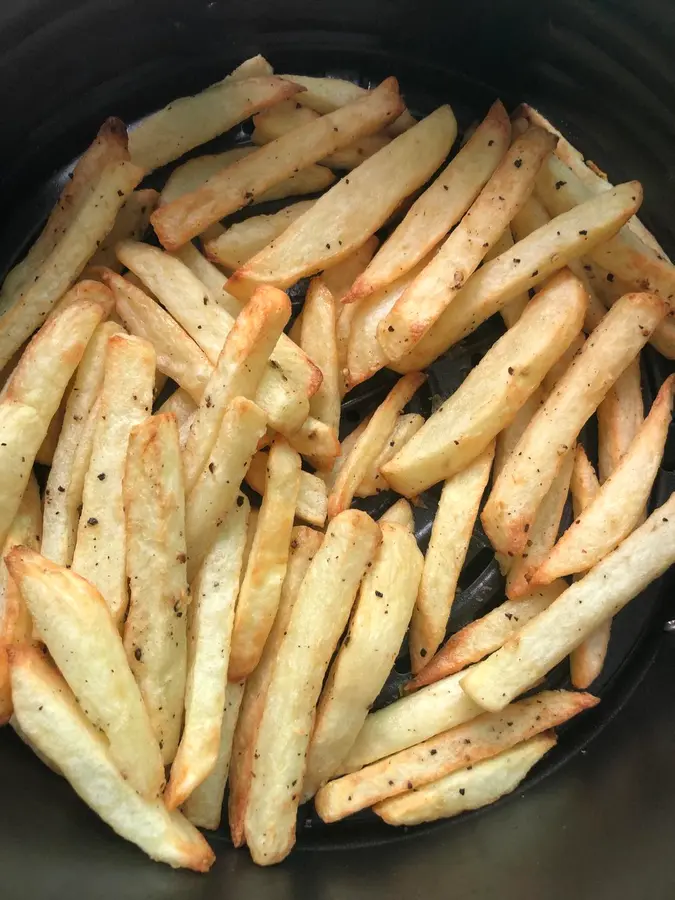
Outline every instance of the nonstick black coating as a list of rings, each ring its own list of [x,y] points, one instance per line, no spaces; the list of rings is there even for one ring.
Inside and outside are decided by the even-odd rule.
[[[672,255],[675,251],[673,168],[675,129],[673,112],[675,15],[669,2],[592,3],[572,2],[449,3],[353,0],[339,4],[169,1],[5,2],[0,12],[0,109],[4,110],[0,164],[0,270],[4,271],[30,241],[53,202],[65,170],[107,114],[119,114],[130,122],[174,97],[206,86],[253,52],[264,51],[279,70],[337,74],[365,84],[396,73],[411,110],[422,115],[441,102],[450,102],[464,128],[498,95],[511,107],[524,98],[538,106],[617,182],[635,176],[646,185],[645,220]],[[604,698],[598,708],[564,729],[558,746],[517,793],[487,810],[429,828],[392,830],[367,813],[328,828],[304,810],[299,821],[299,846],[290,860],[273,870],[256,870],[245,851],[233,851],[222,834],[213,839],[219,859],[210,877],[171,873],[115,837],[75,800],[67,787],[32,758],[6,728],[0,735],[0,898],[61,898],[79,891],[84,897],[314,897],[500,897],[673,897],[675,876],[669,840],[675,833],[675,786],[670,775],[675,747],[675,654],[663,632],[669,590],[663,582],[630,605],[616,620],[606,668],[594,689]],[[476,529],[450,624],[451,631],[500,602],[504,587],[484,536]],[[452,392],[502,329],[492,320],[430,368],[429,385],[416,401],[428,413],[431,397]],[[391,380],[385,373],[347,398],[345,420],[348,430],[382,398]],[[643,377],[646,403],[672,366],[649,350],[644,354]],[[431,490],[416,513],[416,534],[425,548],[438,490]],[[654,500],[665,497],[674,486],[675,442],[671,439]],[[408,668],[404,652],[379,702],[393,700]],[[384,495],[364,504],[372,512],[383,510],[393,497]],[[551,685],[567,685],[567,671],[562,665],[550,677]],[[621,715],[617,715],[657,655],[657,660]]]

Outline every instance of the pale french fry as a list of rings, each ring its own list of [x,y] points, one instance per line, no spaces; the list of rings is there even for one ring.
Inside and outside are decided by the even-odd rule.
[[[452,303],[463,286],[482,261],[487,251],[499,238],[533,189],[535,178],[543,162],[555,147],[556,138],[544,130],[531,128],[513,143],[487,183],[460,222],[443,244],[434,258],[403,294],[378,328],[378,339],[389,359],[396,361],[412,349]]]
[[[447,155],[456,133],[456,123],[451,109],[445,105],[389,144],[336,184],[278,238],[241,267],[228,281],[228,289],[238,296],[248,296],[259,283],[270,283],[286,289],[303,276],[313,274],[353,252],[380,228],[400,203],[430,177]],[[275,141],[263,150],[274,146]]]
[[[252,778],[252,768],[259,722],[266,703],[267,692],[275,669],[278,650],[284,640],[294,603],[308,568],[322,541],[323,535],[304,525],[293,529],[288,564],[276,617],[258,665],[246,683],[244,697],[236,726],[231,758],[228,812],[232,840],[235,846],[241,846],[244,841],[244,820]]]
[[[560,580],[533,590],[525,596],[516,600],[507,600],[489,613],[466,626],[454,634],[412,681],[407,683],[406,690],[415,690],[452,676],[498,649],[523,626],[551,604],[566,588],[566,583]]]
[[[301,88],[272,75],[226,79],[210,86],[199,94],[174,100],[170,104],[147,118],[129,134],[129,151],[133,162],[149,171],[171,162],[193,148],[209,141],[232,128],[258,111],[295,95]]]
[[[209,869],[215,858],[213,852],[201,834],[181,814],[168,812],[160,799],[144,799],[120,772],[106,739],[86,718],[66,683],[53,666],[47,662],[39,651],[24,647],[12,650],[12,683],[16,704],[16,715],[21,729],[39,754],[43,754],[52,765],[57,767],[79,796],[119,835],[136,844],[152,858],[175,867],[183,867],[202,872]]]
[[[54,454],[63,423],[65,412],[65,407],[69,391],[68,387],[66,392],[56,412],[50,421],[45,437],[36,455],[35,461],[41,465],[52,466]]]
[[[249,58],[244,61],[238,66],[227,76],[225,80],[230,80],[246,78],[256,76],[269,76],[274,73],[273,66],[260,54]]]
[[[387,440],[393,429],[400,413],[426,379],[422,373],[411,373],[399,380],[373,415],[340,469],[330,491],[328,502],[328,517],[332,518],[349,507],[356,492],[364,477],[369,471],[384,448]]]
[[[5,399],[0,405],[0,497],[2,501],[0,508],[0,535],[4,544],[30,478],[34,456],[44,437],[46,426],[34,407]]]
[[[414,519],[411,504],[404,498],[400,498],[396,502],[383,513],[378,520],[380,524],[385,523],[401,525],[414,532]]]
[[[495,479],[501,471],[507,459],[517,444],[529,423],[543,402],[545,395],[545,390],[541,386],[530,396],[520,408],[511,422],[497,435],[495,457],[493,468],[493,476]]]
[[[181,734],[187,662],[186,613],[189,601],[187,590],[185,528],[185,494],[177,425],[173,416],[154,416],[132,429],[129,439],[124,480],[124,503],[126,518],[126,573],[129,583],[129,608],[124,627],[124,646],[129,664],[141,692],[165,766],[173,762]]]
[[[123,493],[123,481],[130,430],[150,416],[152,407],[152,392],[155,368],[155,355],[151,344],[138,338],[123,334],[114,334],[108,341],[98,418],[95,427],[89,465],[82,492],[82,506],[72,564],[73,570],[84,577],[103,595],[113,617],[118,623],[122,621],[128,605],[128,589],[125,564],[126,546]]]
[[[351,254],[339,262],[325,270],[320,277],[331,292],[337,304],[341,303],[355,280],[364,270],[374,255],[379,244],[378,238],[374,235]],[[336,316],[345,310],[337,308]]]
[[[198,827],[211,830],[219,829],[220,824],[226,783],[228,778],[234,733],[246,684],[229,683],[226,688],[225,703],[218,754],[215,765],[204,781],[195,788],[182,806],[182,811],[189,821]]]
[[[229,681],[239,681],[248,677],[258,664],[276,615],[287,567],[293,522],[300,485],[301,458],[282,437],[273,441],[268,457],[265,491],[251,548],[237,603],[228,673]]]
[[[0,319],[0,370],[5,365],[15,351],[44,321],[52,309],[78,277],[102,240],[112,228],[118,211],[127,195],[136,187],[143,174],[142,170],[126,161],[107,166],[94,187],[84,199],[76,214],[13,306]]]
[[[243,554],[240,575],[240,589],[245,575],[251,550],[257,527],[260,509],[251,507],[249,514],[246,539]]]
[[[518,320],[522,314],[530,299],[530,295],[534,295],[535,290],[531,288],[529,292],[521,292],[499,310],[499,312],[507,328],[512,327]],[[515,242],[512,232],[513,222],[511,228],[507,228],[502,234],[498,241],[490,248],[486,254],[484,261],[486,263],[496,258],[509,250],[513,247]]]
[[[168,397],[157,411],[158,414],[174,414],[180,431],[189,423],[196,410],[196,405],[187,392],[178,387],[175,392]]]
[[[613,616],[650,583],[661,575],[675,560],[675,493],[615,550],[598,563],[584,578],[574,583],[556,600],[495,653],[464,677],[462,687],[476,702],[488,709],[500,709],[570,653],[604,621]]]
[[[148,228],[151,214],[156,207],[159,197],[158,192],[153,189],[144,189],[134,191],[128,196],[118,213],[113,228],[102,242],[99,248],[90,261],[87,267],[92,268],[103,266],[119,272],[121,268],[115,252],[116,245],[122,240],[141,240]]]
[[[332,294],[320,278],[313,278],[310,284],[303,307],[300,346],[319,368],[323,376],[321,384],[310,400],[310,413],[319,421],[338,432],[340,421],[340,379],[337,344],[336,325],[336,303]]]
[[[238,492],[241,481],[245,476],[258,442],[265,432],[267,424],[265,413],[251,401],[242,397],[235,397],[226,410],[214,445],[203,469],[188,496],[186,507],[186,533],[188,557],[188,581],[192,581],[203,559],[217,538],[219,524],[234,505],[243,503]]]
[[[494,547],[500,552],[522,553],[538,507],[560,468],[564,455],[578,436],[582,426],[595,410],[613,383],[644,345],[665,313],[665,304],[656,294],[627,294],[611,309],[532,420],[496,480],[481,517],[484,528]]]
[[[389,239],[385,243],[363,274],[356,279],[344,302],[350,302],[380,290],[404,275],[427,255],[465,214],[496,168],[509,145],[510,127],[507,114],[501,102],[497,100],[472,137],[426,191],[417,199]]]
[[[586,295],[580,283],[567,269],[549,281],[530,303],[517,323],[499,339],[470,373],[457,391],[430,417],[419,431],[382,470],[382,474],[394,489],[408,497],[414,496],[434,484],[459,472],[482,452],[499,432],[512,421],[517,411],[535,391],[548,371],[570,344],[581,328],[586,307]],[[487,397],[485,384],[492,386]]]
[[[381,468],[418,432],[424,423],[424,419],[421,415],[411,413],[400,415],[383,449],[374,463],[372,472],[366,475],[357,489],[356,496],[361,497],[371,496],[389,488],[388,484],[380,472]]]
[[[487,713],[417,745],[327,784],[316,794],[315,807],[320,817],[326,822],[336,821],[376,803],[431,783],[469,765],[490,758],[563,722],[598,703],[598,699],[589,694],[560,691],[545,691],[533,697],[511,704],[505,712]]]
[[[204,186],[162,207],[154,213],[151,220],[162,244],[169,250],[174,250],[226,215],[253,202],[255,197],[291,175],[362,136],[378,130],[400,112],[402,105],[396,80],[391,77],[367,96],[286,135],[268,144],[211,177]]]
[[[532,767],[557,743],[554,733],[543,733],[495,757],[454,773],[417,791],[412,791],[375,805],[374,812],[390,825],[413,825],[455,816],[463,812],[485,806],[514,791],[524,779]]]
[[[191,270],[206,290],[207,294],[206,299],[211,303],[224,308],[233,320],[242,309],[242,303],[224,290],[225,278],[222,272],[200,252],[192,242],[188,242],[173,255]]]
[[[423,667],[426,659],[434,655],[444,638],[457,587],[459,577],[473,532],[480,503],[490,475],[494,454],[494,441],[477,458],[464,469],[445,482],[434,519],[419,592],[412,618],[409,641],[412,672],[416,675]]]
[[[191,589],[192,598],[188,610],[188,668],[185,692],[185,724],[164,796],[165,805],[171,810],[185,802],[195,788],[203,782],[217,763],[225,706],[227,675],[235,607],[238,592],[250,504],[242,494],[224,516],[216,531],[215,539],[205,556]]]
[[[638,355],[617,379],[597,409],[598,431],[598,466],[600,481],[604,482],[615,469],[637,433],[644,419],[644,410],[641,386],[640,359]]]
[[[458,341],[472,332],[484,321],[521,293],[565,266],[569,260],[584,254],[616,232],[640,205],[642,198],[641,185],[631,181],[597,197],[561,216],[518,243],[511,250],[486,264],[474,274],[446,311],[411,353],[396,363],[396,370],[409,371],[425,367]]]
[[[345,437],[340,444],[340,452],[338,456],[335,460],[330,470],[321,473],[321,476],[329,492],[330,491],[341,469],[372,418],[373,414],[371,413],[359,422],[359,424],[348,434]]]
[[[333,521],[303,580],[290,616],[285,637],[277,652],[277,660],[258,728],[245,821],[245,837],[254,861],[260,864],[271,864],[285,857],[294,843],[296,816],[306,764],[305,760],[314,714],[324,675],[338,640],[346,624],[360,582],[379,544],[381,530],[366,513],[348,509]]]
[[[323,527],[327,516],[327,495],[326,486],[323,480],[312,473],[301,471],[299,488],[295,512],[297,517],[317,527]],[[260,495],[264,496],[266,485],[266,477],[268,453],[264,451],[258,451],[252,460],[245,477],[247,484]]]
[[[90,721],[107,736],[111,755],[123,775],[140,794],[149,799],[157,797],[165,783],[161,756],[146,709],[128,664],[120,636],[105,601],[94,587],[75,573],[53,563],[26,547],[13,549],[6,559],[8,571],[19,587],[33,619],[50,654],[73,691]]]
[[[303,456],[318,470],[329,470],[339,455],[340,451],[340,444],[336,430],[310,415],[298,430],[286,437],[293,448]]]

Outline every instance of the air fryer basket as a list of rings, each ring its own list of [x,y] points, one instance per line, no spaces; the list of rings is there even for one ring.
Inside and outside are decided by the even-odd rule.
[[[106,115],[117,114],[131,122],[172,98],[206,86],[253,52],[263,51],[279,71],[337,75],[366,86],[391,73],[398,76],[409,107],[418,116],[450,101],[463,129],[483,113],[498,95],[511,108],[524,99],[537,106],[617,182],[636,176],[646,187],[643,217],[670,253],[675,252],[673,164],[675,117],[669,110],[675,79],[668,38],[675,38],[675,14],[666,3],[545,3],[473,4],[364,0],[329,9],[306,3],[241,3],[195,0],[10,3],[0,13],[0,94],[5,112],[0,191],[5,213],[0,234],[0,271],[4,272],[32,239],[52,204],[71,162]],[[225,828],[213,837],[219,862],[206,878],[165,871],[116,838],[5,729],[0,736],[0,897],[62,897],[79,889],[85,897],[281,897],[303,895],[323,897],[477,897],[600,896],[661,898],[674,895],[675,865],[664,848],[675,828],[675,788],[669,773],[675,741],[674,653],[662,628],[668,616],[666,584],[662,579],[616,618],[605,670],[591,689],[603,698],[599,707],[562,729],[560,742],[516,794],[485,810],[432,826],[393,830],[367,812],[328,828],[306,807],[299,813],[298,847],[290,860],[273,870],[255,870],[246,853],[229,847]],[[503,582],[485,535],[476,527],[448,629],[454,631],[503,600]],[[410,407],[429,415],[431,403],[452,393],[502,330],[495,317],[430,367],[428,383]],[[347,396],[342,437],[381,400],[396,377],[386,371]],[[648,347],[643,354],[643,387],[647,405],[672,366]],[[416,536],[425,550],[440,490],[431,489],[415,510]],[[672,435],[651,503],[658,506],[675,487],[675,440]],[[392,702],[409,670],[405,647],[377,704]],[[360,504],[376,516],[394,501],[385,493]],[[569,686],[567,666],[563,663],[549,676],[548,687]],[[248,140],[246,126],[216,143],[217,148]],[[595,437],[590,426],[583,435],[592,453]]]

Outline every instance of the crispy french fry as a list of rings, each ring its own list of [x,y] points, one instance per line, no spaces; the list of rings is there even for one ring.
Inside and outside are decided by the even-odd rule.
[[[323,377],[321,384],[310,400],[310,413],[319,421],[338,432],[340,423],[340,380],[336,328],[336,304],[332,294],[320,278],[316,278],[311,281],[303,306],[300,345],[303,350],[321,370]]]
[[[390,825],[412,825],[454,816],[468,810],[476,809],[494,802],[503,796],[515,790],[531,769],[556,743],[556,737],[551,731],[536,736],[495,757],[454,773],[417,791],[412,791],[375,805],[374,812]]]
[[[121,268],[115,252],[116,245],[122,240],[141,240],[148,228],[151,214],[156,207],[159,197],[158,192],[153,189],[144,189],[134,191],[129,195],[120,209],[112,229],[102,242],[99,248],[90,261],[87,267],[94,268],[102,266],[119,272]]]
[[[411,373],[399,380],[373,415],[340,469],[330,491],[328,502],[328,516],[332,518],[349,507],[356,492],[364,477],[375,463],[395,425],[399,414],[426,379],[422,373]]]
[[[644,419],[644,410],[641,386],[640,359],[638,355],[617,379],[597,409],[598,431],[598,465],[600,481],[604,482],[615,469],[637,433]]]
[[[417,546],[414,535],[403,525],[381,524],[382,540],[372,566],[364,578],[345,638],[330,671],[317,708],[315,722],[309,747],[303,789],[305,800],[314,795],[321,785],[336,773],[352,747],[367,716],[369,709],[381,690],[399,651],[413,609],[422,571],[423,557]]]
[[[229,681],[239,681],[248,677],[259,662],[279,605],[282,587],[287,568],[293,522],[300,485],[301,458],[282,437],[273,441],[268,457],[266,484],[258,521],[237,603],[228,673]]]
[[[211,177],[204,186],[162,207],[153,214],[152,221],[161,242],[167,249],[174,250],[218,220],[253,201],[255,197],[291,175],[360,137],[378,130],[400,112],[402,105],[396,80],[392,78],[387,80],[368,96],[275,140]]]
[[[499,432],[512,421],[517,411],[535,391],[548,371],[570,344],[581,328],[586,307],[586,295],[581,285],[569,271],[565,270],[551,279],[530,303],[517,323],[495,343],[454,394],[430,417],[422,428],[382,470],[382,474],[393,488],[406,496],[414,496],[430,486],[459,472],[482,452]],[[487,397],[485,384],[492,386]]]
[[[305,759],[316,706],[324,676],[334,649],[347,621],[360,582],[379,544],[380,528],[364,512],[348,509],[333,521],[303,580],[290,616],[285,637],[278,649],[276,663],[258,728],[245,821],[245,837],[254,861],[260,864],[271,864],[285,857],[294,843],[296,816],[306,764]]]
[[[380,524],[385,523],[401,525],[414,532],[414,520],[412,508],[409,502],[404,498],[400,498],[396,502],[383,513],[378,520]]]
[[[332,822],[386,799],[429,784],[471,764],[490,758],[563,722],[599,702],[593,695],[561,691],[545,691],[533,697],[512,704],[503,712],[487,713],[417,745],[327,784],[316,795],[315,806],[320,817],[326,822]]]
[[[179,98],[146,119],[129,134],[129,151],[133,162],[149,172],[176,159],[188,151],[215,138],[260,110],[295,95],[302,89],[272,75],[244,78],[224,79],[194,96]]]
[[[641,185],[631,181],[597,197],[561,216],[516,244],[512,249],[486,264],[474,274],[446,311],[411,353],[396,363],[396,370],[411,371],[426,367],[451,346],[472,332],[484,321],[521,293],[565,266],[569,260],[584,254],[615,233],[640,205],[642,198]]]
[[[107,605],[97,590],[80,576],[47,560],[34,551],[21,547],[13,550],[6,558],[8,571],[19,587],[33,619],[49,652],[76,696],[89,720],[107,736],[111,755],[121,772],[141,795],[149,799],[157,797],[164,785],[164,773],[160,751],[138,688],[128,665],[122,642]]]
[[[372,472],[366,475],[357,489],[356,496],[361,497],[371,496],[381,491],[386,490],[390,487],[380,472],[382,467],[418,432],[424,423],[424,418],[418,414],[410,413],[400,415],[383,449],[374,463]]]
[[[297,517],[317,527],[323,527],[327,516],[327,495],[326,486],[322,479],[312,473],[301,471],[299,488],[295,512]],[[268,452],[260,451],[254,455],[245,477],[247,484],[260,495],[264,496],[266,485],[266,476],[268,457]]]
[[[582,579],[574,583],[556,600],[496,652],[464,677],[461,685],[472,698],[488,709],[500,709],[570,653],[604,621],[613,616],[650,583],[661,575],[675,560],[675,493],[617,548],[600,562]]]
[[[86,718],[65,681],[37,650],[23,647],[12,650],[12,683],[16,704],[16,715],[21,729],[35,748],[57,767],[81,798],[119,835],[136,844],[152,858],[175,867],[183,867],[202,872],[209,869],[215,858],[213,852],[201,834],[181,814],[168,812],[160,799],[144,799],[120,772],[106,739]]]
[[[244,841],[244,820],[252,778],[252,770],[258,726],[266,703],[267,692],[275,669],[278,650],[283,642],[296,598],[308,568],[321,543],[323,535],[304,525],[293,529],[288,565],[275,620],[258,665],[246,683],[244,696],[235,732],[231,760],[228,811],[232,840],[235,846],[241,846]]]
[[[170,414],[152,417],[132,429],[129,439],[124,480],[124,503],[126,518],[126,572],[129,583],[129,611],[125,622],[123,642],[129,664],[141,692],[165,765],[173,762],[181,734],[187,662],[186,623],[185,615],[189,601],[186,576],[185,497],[177,424]]]
[[[167,809],[173,809],[185,802],[195,788],[203,782],[215,767],[218,758],[225,705],[227,675],[233,623],[250,508],[248,500],[240,494],[237,503],[230,508],[217,528],[215,539],[205,556],[192,587],[192,598],[188,611],[188,668],[185,695],[185,724],[164,796]]]
[[[128,605],[128,589],[125,564],[126,546],[123,493],[123,481],[130,430],[151,415],[155,357],[152,345],[138,338],[123,334],[115,334],[108,339],[98,419],[95,426],[89,466],[84,482],[82,497],[82,506],[72,564],[73,570],[88,580],[104,597],[114,618],[118,623],[122,621]]]
[[[496,480],[482,514],[483,526],[494,547],[500,552],[522,553],[527,543],[527,533],[533,522],[538,508],[560,468],[564,455],[577,437],[584,423],[595,410],[613,383],[644,345],[665,313],[665,304],[656,294],[627,294],[614,306],[555,387],[552,393],[530,423]]]
[[[285,289],[304,276],[313,274],[354,251],[381,227],[398,205],[429,178],[447,155],[456,133],[456,123],[450,107],[440,108],[410,130],[393,141],[336,184],[278,238],[250,260],[230,278],[227,288],[238,296],[248,296],[259,283],[270,283]],[[369,202],[363,203],[364,196],[369,197]]]
[[[225,309],[230,314],[230,318],[234,319],[242,309],[242,303],[224,289],[225,278],[222,272],[200,252],[192,242],[188,242],[176,252],[173,256],[178,259],[191,270],[206,290],[208,303],[204,305],[214,304]]]
[[[487,251],[500,237],[517,211],[527,199],[533,188],[536,175],[545,159],[554,150],[556,139],[544,130],[531,128],[513,143],[481,192],[430,263],[406,290],[378,328],[378,339],[389,359],[396,361],[412,349],[451,304],[460,290],[482,261]]]

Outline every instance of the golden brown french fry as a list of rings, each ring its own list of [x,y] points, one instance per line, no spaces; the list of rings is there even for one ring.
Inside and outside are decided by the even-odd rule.
[[[659,577],[675,560],[675,493],[615,550],[598,563],[584,578],[574,583],[556,600],[495,653],[464,677],[461,685],[471,697],[487,709],[500,709],[570,653],[604,621],[613,616],[652,581]]]
[[[327,495],[326,486],[323,480],[312,473],[301,471],[299,488],[295,512],[297,517],[317,527],[323,527],[327,516]],[[268,452],[260,451],[254,455],[245,477],[247,484],[262,497],[265,493]]]
[[[556,139],[545,130],[531,128],[513,143],[481,192],[430,263],[405,291],[378,328],[378,339],[389,359],[396,361],[412,349],[451,304],[460,290],[482,261],[488,249],[499,239],[513,217],[532,191],[536,175],[545,159],[554,150]]]
[[[16,703],[16,715],[21,729],[36,750],[61,772],[79,796],[119,835],[136,844],[153,859],[167,863],[173,867],[183,867],[202,872],[209,869],[215,858],[213,852],[201,834],[181,814],[168,812],[160,799],[144,799],[134,788],[133,783],[121,774],[105,737],[88,721],[75,697],[62,677],[44,658],[40,651],[26,647],[12,650],[12,685]]]
[[[295,95],[302,88],[271,75],[245,78],[225,79],[210,86],[199,94],[174,100],[170,104],[147,118],[129,134],[129,150],[132,161],[149,172],[176,159],[188,151],[215,138],[260,110]]]
[[[232,840],[235,846],[241,846],[244,841],[244,820],[252,778],[252,768],[259,722],[266,703],[267,692],[275,669],[278,650],[284,640],[294,603],[308,568],[322,542],[323,534],[303,525],[293,529],[289,559],[276,617],[258,665],[246,683],[244,697],[236,726],[231,759],[228,812]]]
[[[157,797],[165,783],[161,756],[146,709],[128,664],[120,636],[104,599],[92,585],[76,574],[47,560],[38,553],[25,547],[18,547],[6,557],[8,571],[19,587],[34,622],[53,659],[78,699],[86,715],[108,738],[110,752],[121,772],[141,795],[149,799]]]
[[[301,458],[283,438],[275,438],[268,455],[265,489],[257,525],[237,602],[228,674],[229,681],[239,681],[248,677],[258,664],[276,615],[288,563],[291,535],[300,484]]]
[[[380,228],[400,203],[430,177],[447,155],[456,133],[455,119],[449,107],[445,105],[386,146],[335,185],[315,203],[313,207],[286,229],[283,235],[251,259],[228,280],[228,289],[238,296],[249,296],[257,284],[270,283],[285,289],[304,276],[313,274],[353,252]],[[369,203],[363,204],[364,195],[370,198]]]
[[[94,268],[102,266],[119,272],[121,268],[115,252],[116,245],[122,240],[141,240],[148,228],[151,214],[156,207],[159,197],[158,192],[153,189],[143,189],[134,191],[128,196],[118,213],[113,227],[109,234],[105,237],[97,251],[88,264],[88,268]]]
[[[459,472],[482,452],[500,431],[512,421],[517,411],[535,391],[548,371],[570,344],[581,328],[586,307],[586,295],[580,283],[567,269],[549,281],[530,303],[517,323],[499,339],[470,373],[457,391],[430,417],[419,431],[382,470],[382,474],[394,489],[408,497],[414,496],[434,484]],[[490,384],[489,396],[485,391],[485,384]]]
[[[474,274],[446,311],[411,353],[396,363],[396,370],[410,371],[425,367],[458,341],[472,332],[484,321],[521,293],[565,266],[568,261],[586,253],[615,233],[640,205],[642,198],[642,187],[636,182],[629,182],[593,199],[554,219],[549,224],[518,243],[512,249],[486,264]]]
[[[597,410],[598,430],[598,465],[600,481],[604,482],[614,470],[625,453],[638,431],[644,419],[644,410],[641,386],[640,359],[639,354],[623,372],[610,389]]]
[[[162,207],[154,213],[151,220],[161,242],[167,249],[174,250],[203,231],[210,225],[239,208],[251,204],[256,196],[291,175],[362,136],[378,130],[400,112],[402,105],[396,80],[390,77],[366,97],[300,128],[268,144],[211,177],[204,186]]]
[[[296,818],[315,707],[330,659],[348,618],[360,582],[379,544],[381,530],[368,515],[358,510],[347,510],[332,522],[321,546],[311,563],[300,588],[288,622],[286,634],[277,652],[277,659],[258,728],[252,768],[252,778],[245,817],[245,837],[255,863],[269,865],[285,857],[294,843]]]
[[[656,294],[627,294],[610,310],[533,419],[499,474],[482,514],[483,526],[494,547],[500,552],[522,553],[527,543],[527,533],[533,522],[538,508],[561,466],[564,454],[576,439],[584,423],[595,410],[613,383],[644,345],[665,313],[665,304]]]
[[[332,294],[320,278],[313,278],[310,284],[303,307],[300,346],[319,368],[323,376],[321,384],[310,400],[310,413],[319,421],[338,432],[340,423],[340,381],[336,329],[336,304]]]
[[[152,395],[155,367],[155,355],[152,345],[138,338],[123,334],[115,334],[108,339],[99,411],[94,433],[89,466],[84,482],[82,497],[82,506],[72,564],[73,570],[88,580],[104,597],[114,618],[118,623],[122,621],[128,605],[128,589],[125,564],[126,548],[123,491],[123,481],[130,430],[150,416],[152,407]]]
[[[340,469],[330,491],[328,502],[328,517],[332,518],[349,507],[356,492],[364,477],[375,463],[395,425],[400,413],[426,379],[422,373],[411,373],[399,380],[373,415]]]
[[[124,480],[124,504],[126,519],[126,573],[129,584],[129,608],[124,627],[124,646],[129,664],[141,692],[165,766],[173,761],[181,735],[187,662],[186,623],[185,615],[189,601],[186,576],[185,495],[177,423],[172,415],[153,416],[132,429],[129,438]]]
[[[365,476],[356,492],[357,497],[367,497],[388,489],[389,485],[380,472],[381,468],[418,432],[424,423],[423,416],[413,413],[400,415],[383,449],[376,460],[370,473]]]
[[[466,811],[483,807],[514,791],[524,779],[530,770],[556,743],[554,732],[547,732],[522,743],[497,756],[456,772],[417,791],[412,791],[375,805],[374,812],[390,825],[412,825],[454,816]]]
[[[416,674],[423,668],[426,658],[431,658],[443,641],[459,578],[473,532],[480,503],[490,475],[495,450],[493,441],[478,457],[463,470],[445,482],[434,519],[419,592],[412,618],[409,641],[412,672]]]
[[[510,127],[507,114],[500,101],[496,101],[472,137],[426,191],[417,199],[389,239],[384,244],[364,273],[355,281],[344,302],[351,302],[380,290],[404,275],[427,255],[465,214],[496,168],[509,145]]]
[[[409,502],[404,498],[400,498],[380,516],[378,520],[380,524],[385,523],[401,525],[414,532],[414,520],[412,508]]]
[[[306,800],[315,794],[319,787],[335,774],[351,749],[367,716],[369,709],[382,688],[400,649],[412,612],[422,572],[423,558],[413,534],[404,526],[384,523],[381,527],[382,540],[372,565],[364,578],[345,638],[330,671],[319,701],[307,758],[307,767],[303,784],[303,795]]]
[[[235,607],[237,597],[250,508],[248,500],[240,494],[237,501],[224,516],[216,531],[215,539],[205,556],[191,589],[192,600],[188,609],[188,668],[185,695],[185,724],[164,796],[167,809],[173,809],[185,802],[195,788],[203,782],[212,771],[217,762],[224,714],[228,666]]]
[[[598,703],[598,699],[589,694],[560,691],[544,691],[533,697],[511,704],[504,712],[487,713],[417,745],[334,781],[323,787],[315,797],[315,806],[320,817],[326,822],[336,821],[376,803],[431,783],[471,764],[490,758],[563,722]]]

